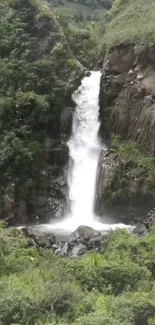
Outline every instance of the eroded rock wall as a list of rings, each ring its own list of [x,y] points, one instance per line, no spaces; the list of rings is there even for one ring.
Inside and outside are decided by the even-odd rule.
[[[123,44],[111,49],[105,60],[101,79],[100,100],[100,113],[102,134],[107,134],[109,139],[108,154],[101,159],[100,167],[102,170],[104,164],[104,173],[100,170],[101,177],[98,190],[99,196],[98,210],[101,215],[105,213],[112,215],[120,220],[130,222],[149,212],[155,205],[154,187],[155,181],[155,84],[155,49],[146,50],[138,54],[136,53],[136,49],[133,44],[123,45]]]
[[[125,46],[121,45],[113,49],[112,49],[105,62],[101,82],[101,91],[100,96],[102,121],[105,127],[118,134],[124,139],[129,139],[137,142],[153,156],[155,152],[155,130],[154,126],[155,120],[155,104],[154,100],[155,92],[155,50],[151,50],[137,55],[136,54],[132,45]]]

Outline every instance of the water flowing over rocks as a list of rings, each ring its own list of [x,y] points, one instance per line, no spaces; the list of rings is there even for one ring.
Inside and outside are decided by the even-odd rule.
[[[72,126],[72,131],[70,139],[68,143],[69,149],[70,161],[69,176],[68,174],[69,203],[70,217],[73,223],[77,226],[83,222],[87,225],[90,225],[94,218],[94,213],[93,213],[95,190],[95,183],[97,168],[97,164],[100,151],[100,142],[98,136],[99,125],[100,125],[98,118],[99,110],[98,99],[99,95],[100,73],[99,71],[94,71],[89,75],[84,78],[80,87],[74,92],[72,97],[76,105],[73,117]]]
[[[108,238],[108,234],[102,234],[98,231],[90,227],[81,226],[73,233],[64,239],[65,238],[57,238],[57,236],[53,234],[48,232],[44,232],[41,227],[33,226],[34,227],[28,226],[30,227],[24,227],[20,230],[25,234],[25,236],[29,238],[29,246],[36,246],[38,249],[43,248],[49,249],[56,255],[63,257],[67,257],[76,258],[91,250],[103,251],[104,247],[106,243],[106,239]]]

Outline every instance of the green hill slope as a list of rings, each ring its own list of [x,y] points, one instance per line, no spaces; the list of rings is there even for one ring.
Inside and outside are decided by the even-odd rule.
[[[147,2],[144,0],[115,0],[113,7],[108,13],[105,21],[103,25],[102,34],[104,34],[102,42],[102,47],[107,49],[114,45],[116,45],[125,42],[135,42],[140,49],[144,46],[151,46],[155,41],[155,0],[148,0]]]
[[[68,19],[73,25],[77,25],[85,23],[93,20],[94,21],[101,19],[106,11],[110,9],[112,5],[112,0],[98,0],[94,1],[90,0],[52,0],[54,1],[48,0],[49,3],[51,3],[54,9],[58,14],[62,14],[66,16]]]

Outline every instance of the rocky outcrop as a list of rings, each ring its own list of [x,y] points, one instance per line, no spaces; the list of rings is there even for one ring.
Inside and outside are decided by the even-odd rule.
[[[55,255],[63,257],[77,258],[81,256],[88,251],[93,251],[91,250],[99,251],[103,252],[106,246],[106,242],[109,234],[104,234],[104,235],[90,227],[80,226],[75,232],[68,236],[65,240],[60,238],[58,240],[57,236],[49,232],[45,231],[40,227],[35,226],[33,227],[26,227],[22,228],[22,231],[29,240],[29,246],[35,246],[39,249],[42,248],[50,249]]]
[[[124,139],[129,139],[137,142],[148,152],[153,156],[155,153],[155,117],[154,119],[155,104],[154,100],[155,94],[155,49],[151,49],[138,55],[137,56],[133,45],[121,45],[116,47],[111,50],[106,60],[103,68],[103,72],[101,80],[101,90],[100,95],[101,111],[100,111],[102,122],[105,128],[120,135]]]
[[[153,208],[155,203],[154,194],[154,169],[150,170],[149,158],[144,161],[142,156],[138,162],[132,155],[132,150],[130,155],[131,146],[129,149],[129,156],[122,154],[119,148],[109,150],[108,152],[103,150],[101,154],[99,165],[98,167],[99,173],[97,190],[96,210],[96,214],[108,216],[109,223],[112,217],[113,222],[119,222],[128,223],[140,221],[141,217],[149,212]]]
[[[155,176],[154,172],[155,168],[155,102],[155,49],[146,50],[137,54],[134,44],[122,44],[111,49],[105,61],[101,78],[100,101],[101,134],[107,135],[110,140],[108,143],[108,154],[102,153],[100,158],[99,169],[100,178],[97,193],[97,203],[96,208],[101,215],[106,214],[111,215],[124,222],[129,222],[138,220],[142,215],[146,215],[155,205],[155,197],[154,188]]]

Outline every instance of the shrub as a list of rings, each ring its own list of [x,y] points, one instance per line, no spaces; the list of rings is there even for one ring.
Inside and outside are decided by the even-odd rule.
[[[131,294],[125,294],[121,296],[116,298],[112,305],[112,309],[111,311],[112,315],[117,315],[116,318],[126,323],[127,322],[131,323],[135,325],[146,325],[148,324],[148,320],[155,315],[155,308],[154,297],[148,294],[142,293],[137,293],[133,294],[129,293]]]
[[[137,264],[132,262],[127,259],[121,259],[121,256],[115,256],[115,260],[108,259],[99,254],[95,254],[93,255],[88,255],[83,257],[82,261],[80,261],[78,265],[75,265],[74,269],[75,275],[78,280],[85,287],[89,290],[95,288],[102,292],[112,293],[116,295],[121,293],[121,292],[129,287],[135,289],[141,281],[147,280],[151,278],[151,274],[146,267],[142,267]]]

